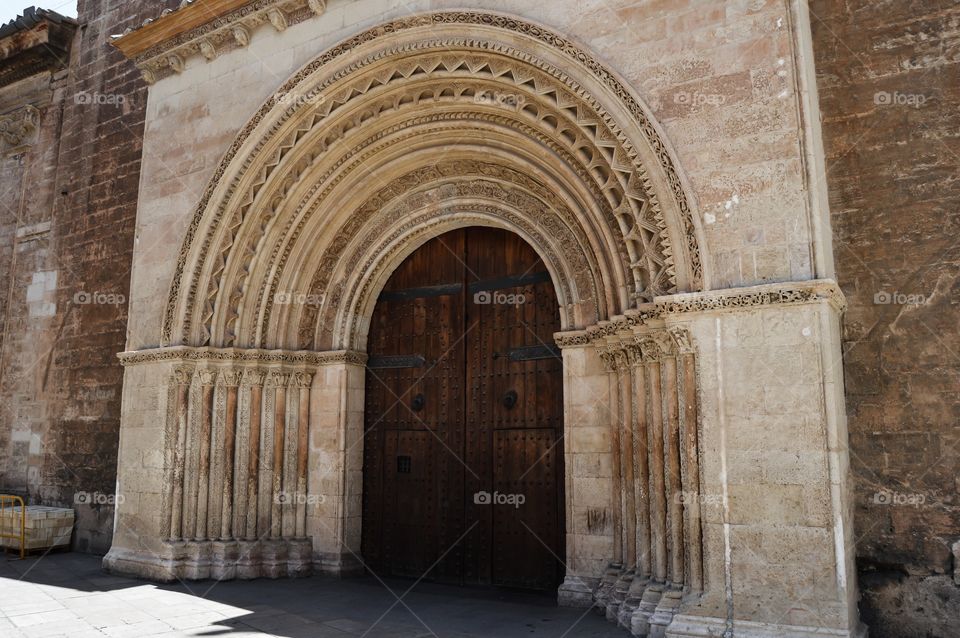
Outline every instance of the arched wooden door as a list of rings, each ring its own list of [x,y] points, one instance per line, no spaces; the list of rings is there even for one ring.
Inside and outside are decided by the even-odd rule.
[[[377,302],[370,329],[365,414],[362,552],[366,563],[375,573],[428,578],[441,581],[539,589],[554,589],[563,578],[564,537],[562,376],[561,359],[552,337],[559,328],[559,306],[548,272],[534,250],[517,235],[498,229],[473,227],[444,234],[423,245],[395,271]]]

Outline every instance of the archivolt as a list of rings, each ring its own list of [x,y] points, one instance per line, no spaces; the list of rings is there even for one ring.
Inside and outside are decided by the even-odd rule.
[[[656,295],[701,288],[703,277],[695,221],[674,165],[648,116],[619,80],[575,45],[541,28],[512,18],[482,13],[438,13],[397,20],[365,31],[321,56],[290,79],[247,125],[223,159],[197,209],[182,247],[164,321],[164,343],[313,348],[336,346],[354,340],[348,333],[324,335],[324,326],[354,330],[372,280],[357,281],[347,303],[331,290],[331,274],[352,258],[381,259],[363,252],[375,245],[387,211],[410,216],[426,202],[450,214],[480,209],[500,197],[508,200],[497,218],[530,237],[540,252],[555,250],[555,276],[574,277],[566,302],[581,309],[565,316],[565,327],[606,318]],[[284,284],[322,301],[296,312],[282,312],[286,325],[272,321],[274,300]],[[429,151],[451,157],[448,162],[427,161]],[[359,246],[355,239],[363,229],[371,230]],[[459,36],[468,24],[472,38]],[[418,233],[397,231],[412,240]]]

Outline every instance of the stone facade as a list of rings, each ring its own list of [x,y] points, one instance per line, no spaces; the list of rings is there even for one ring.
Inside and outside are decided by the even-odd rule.
[[[838,277],[849,302],[844,337],[846,397],[856,491],[856,524],[865,616],[876,636],[953,635],[960,624],[960,593],[953,581],[960,567],[950,549],[960,537],[960,503],[957,499],[960,393],[960,334],[957,330],[960,246],[956,240],[960,199],[954,177],[960,168],[956,105],[960,96],[960,70],[956,53],[960,7],[932,2],[901,4],[813,2],[811,8],[821,102]]]
[[[931,5],[922,27],[863,3],[573,1],[537,5],[513,0],[475,2],[364,0],[199,0],[192,2],[83,4],[70,62],[7,84],[0,64],[0,118],[37,139],[7,154],[1,178],[23,197],[2,232],[3,356],[0,360],[0,489],[28,493],[34,502],[67,505],[77,491],[96,502],[78,504],[78,548],[108,552],[106,568],[162,580],[355,573],[363,568],[360,552],[364,370],[367,325],[378,292],[397,264],[430,237],[468,224],[496,226],[519,234],[541,255],[558,288],[564,366],[567,548],[561,603],[593,606],[637,635],[862,635],[858,602],[875,635],[950,635],[957,522],[953,509],[955,361],[922,332],[925,325],[950,346],[950,295],[956,272],[948,234],[950,185],[922,160],[906,182],[891,174],[914,130],[949,131],[948,61],[902,33],[944,34],[956,16]],[[883,233],[908,235],[932,265],[910,279],[897,250],[874,251]],[[877,292],[909,293],[931,290],[920,306],[874,302]],[[917,507],[886,507],[874,494],[904,496],[925,496]],[[939,609],[932,619],[906,608],[900,597]],[[907,229],[904,203],[931,211]],[[118,506],[111,545],[112,501],[116,477]],[[880,92],[894,97],[889,109],[873,101]]]
[[[72,20],[36,13],[10,26],[0,41],[0,125],[5,132],[0,142],[1,192],[0,305],[3,311],[2,355],[0,361],[0,491],[22,494],[34,503],[74,507],[77,515],[74,546],[84,551],[105,552],[110,546],[116,478],[115,463],[119,429],[121,368],[115,356],[124,346],[147,87],[132,64],[110,45],[108,36],[158,10],[156,1],[80,2],[78,29]],[[14,136],[15,125],[27,134]]]
[[[740,634],[860,636],[839,345],[841,297],[831,280],[825,201],[813,184],[821,167],[798,154],[813,139],[809,111],[815,104],[805,14],[781,9],[709,16],[739,24],[783,55],[769,67],[715,51],[732,44],[715,29],[703,48],[719,57],[715,83],[667,74],[669,51],[655,51],[626,23],[582,24],[574,6],[553,6],[548,14],[513,2],[501,13],[360,2],[340,6],[293,1],[225,4],[219,20],[198,24],[189,5],[116,41],[150,83],[138,232],[164,239],[135,252],[119,469],[121,503],[107,569],[160,579],[295,574],[308,568],[341,575],[360,568],[361,438],[363,416],[362,360],[372,304],[391,271],[426,239],[453,228],[480,224],[508,229],[527,239],[554,275],[562,314],[568,523],[562,603],[597,606],[636,635],[698,636],[735,626]],[[230,384],[228,372],[251,361],[310,364],[318,356],[326,363],[301,372],[313,381],[295,390],[284,372],[272,386]],[[726,129],[711,146],[681,133],[742,115],[746,107],[766,114],[755,130]],[[711,155],[738,145],[745,163],[756,165],[756,183]],[[737,184],[723,202],[711,202],[713,180]],[[277,499],[306,484],[306,508]],[[260,467],[237,470],[259,445]],[[244,574],[222,558],[240,553]],[[236,100],[223,101],[227,86],[242,87]],[[262,81],[267,66],[278,82]]]

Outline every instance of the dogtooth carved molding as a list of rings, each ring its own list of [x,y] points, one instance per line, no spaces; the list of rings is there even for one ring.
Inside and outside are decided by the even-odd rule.
[[[269,324],[275,281],[289,276],[287,260],[313,213],[338,207],[343,190],[370,161],[398,151],[393,144],[415,144],[427,126],[455,120],[505,136],[517,152],[531,153],[535,140],[556,149],[563,161],[550,169],[560,183],[573,179],[583,190],[565,196],[567,209],[592,212],[579,222],[590,241],[595,273],[610,252],[619,264],[603,264],[599,319],[664,293],[699,289],[703,280],[696,229],[684,189],[657,131],[636,100],[615,76],[567,41],[536,26],[504,16],[474,13],[440,13],[397,20],[368,30],[339,45],[304,68],[274,95],[298,95],[293,105],[274,96],[245,127],[217,169],[197,209],[181,251],[165,315],[162,342],[247,346],[282,345]],[[446,37],[437,27],[470,24],[485,28],[490,37]],[[568,59],[574,66],[562,70],[528,50],[541,48]],[[527,37],[500,43],[493,35],[504,29]],[[529,164],[496,158],[515,172],[530,172]],[[359,138],[363,141],[340,146],[335,157],[327,151],[333,143]],[[403,121],[407,112],[433,110],[438,112]],[[343,69],[340,57],[349,52],[359,57]],[[262,229],[281,227],[272,220],[284,221],[283,230],[265,237]],[[602,96],[587,92],[586,85],[602,83]],[[406,128],[410,136],[404,141],[390,136]],[[624,300],[611,291],[625,286],[629,293]],[[579,82],[571,71],[589,75],[589,81]],[[643,158],[656,158],[651,175]],[[551,216],[561,216],[556,201],[550,206]],[[614,100],[616,115],[603,105]],[[268,271],[274,282],[266,283],[261,277]],[[251,259],[264,261],[250,269]],[[629,122],[617,121],[627,112]]]

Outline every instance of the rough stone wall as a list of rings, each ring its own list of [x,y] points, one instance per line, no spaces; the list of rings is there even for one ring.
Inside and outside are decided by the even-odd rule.
[[[855,518],[862,594],[861,610],[873,636],[954,636],[960,623],[960,587],[953,579],[960,570],[950,548],[960,537],[960,421],[960,237],[960,110],[960,5],[934,1],[814,0],[811,9],[838,277],[850,304],[845,321],[844,361],[852,463],[858,500]]]
[[[52,77],[52,101],[44,109],[36,143],[18,158],[4,158],[0,187],[15,191],[13,210],[4,205],[0,222],[0,295],[3,299],[3,336],[0,376],[0,490],[26,494],[33,503],[76,507],[75,548],[102,553],[109,548],[112,529],[122,371],[114,355],[124,348],[146,94],[146,88],[135,68],[109,45],[109,38],[160,10],[155,0],[81,0],[78,7],[79,23],[68,69]],[[24,81],[11,86],[27,104],[34,98]]]

